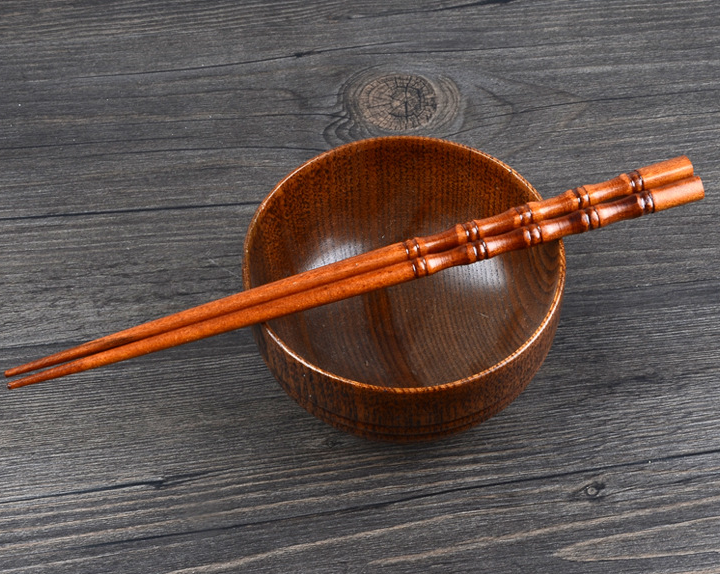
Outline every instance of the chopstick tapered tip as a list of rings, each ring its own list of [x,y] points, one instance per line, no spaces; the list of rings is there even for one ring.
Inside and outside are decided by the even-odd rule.
[[[57,354],[51,355],[47,357],[17,366],[10,368],[4,372],[5,377],[7,378],[32,372],[37,370],[46,368],[75,358],[75,355],[66,356],[68,352],[63,352]]]
[[[40,378],[33,375],[26,377],[12,381],[7,382],[7,389],[12,390],[33,384],[39,382],[46,379]]]
[[[64,365],[27,375],[18,379],[7,382],[7,388],[11,390],[37,383],[47,381],[67,374],[71,374],[75,372],[72,363]]]
[[[22,382],[22,378],[14,381],[8,381],[7,384],[7,388],[8,390],[12,390],[20,387],[23,386]]]

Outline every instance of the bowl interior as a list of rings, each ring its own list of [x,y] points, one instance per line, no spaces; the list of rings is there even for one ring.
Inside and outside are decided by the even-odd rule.
[[[328,152],[309,162],[282,181],[261,205],[250,227],[246,243],[245,278],[252,287],[398,241],[442,231],[458,223],[478,219],[539,198],[532,187],[506,165],[478,151],[444,141],[424,138],[399,137],[360,141]],[[468,378],[506,359],[533,336],[550,311],[564,264],[560,244],[552,243],[463,267],[457,267],[425,278],[278,319],[265,325],[286,347],[316,368],[353,381],[389,387],[426,387]]]

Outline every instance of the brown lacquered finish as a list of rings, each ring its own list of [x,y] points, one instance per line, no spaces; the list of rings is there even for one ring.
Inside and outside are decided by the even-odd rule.
[[[481,265],[453,269],[432,277],[373,292],[252,327],[266,363],[287,392],[308,411],[336,427],[369,438],[397,441],[432,439],[464,430],[504,408],[525,388],[545,358],[556,330],[565,277],[565,262],[562,244],[555,242],[536,249],[510,253]],[[452,227],[454,222],[487,217],[540,198],[530,184],[505,164],[478,151],[442,141],[420,138],[386,138],[347,145],[313,159],[281,182],[260,207],[247,234],[244,273],[246,289],[386,245]]]

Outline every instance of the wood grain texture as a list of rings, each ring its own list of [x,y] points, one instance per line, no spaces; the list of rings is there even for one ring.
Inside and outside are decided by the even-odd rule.
[[[703,203],[567,241],[568,275],[562,315],[551,352],[535,380],[504,413],[453,439],[412,448],[376,445],[334,430],[297,407],[270,377],[248,332],[239,331],[55,384],[5,394],[0,402],[0,572],[473,572],[477,571],[710,573],[718,571],[720,392],[717,197],[718,179],[720,5],[710,0],[452,2],[448,1],[177,2],[46,2],[9,0],[0,4],[0,279],[3,365],[10,365],[236,291],[241,284],[242,242],[254,210],[278,180],[303,161],[342,142],[385,133],[382,121],[370,122],[356,96],[389,76],[420,76],[435,94],[435,113],[411,132],[447,138],[488,152],[515,167],[545,196],[683,153],[691,158],[708,191]],[[383,96],[392,110],[417,101]]]
[[[482,249],[464,239],[462,247],[404,261],[237,313],[238,321],[265,312],[269,322],[251,327],[263,357],[283,388],[305,409],[338,428],[370,438],[400,442],[437,439],[467,429],[500,411],[521,392],[534,376],[548,352],[558,323],[565,280],[565,258],[561,242],[550,242],[534,251],[525,250],[500,257],[488,265],[457,268],[433,275],[445,267],[470,263],[469,253],[478,258]],[[317,262],[365,253],[401,238],[425,235],[430,230],[447,229],[451,222],[503,212],[540,198],[532,186],[505,164],[478,151],[436,138],[373,138],[342,147],[309,161],[278,185],[259,208],[248,229],[243,270],[244,284],[250,288],[317,267]],[[316,300],[332,304],[281,317],[268,314],[277,309],[300,309]],[[487,256],[492,245],[500,256],[506,234],[481,239]]]

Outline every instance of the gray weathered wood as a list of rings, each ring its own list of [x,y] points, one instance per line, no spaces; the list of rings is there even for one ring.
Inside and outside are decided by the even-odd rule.
[[[239,290],[244,232],[260,200],[284,174],[315,154],[352,139],[392,133],[423,133],[478,147],[508,162],[547,195],[685,152],[706,184],[707,198],[699,204],[567,241],[569,277],[562,319],[551,354],[528,390],[503,413],[463,435],[436,444],[402,447],[365,442],[329,428],[297,407],[274,383],[245,330],[45,385],[4,393],[0,405],[0,573],[421,572],[716,572],[720,550],[720,352],[718,144],[720,137],[720,4],[711,0],[451,1],[125,2],[4,1],[0,7],[0,347],[5,368],[128,326]],[[394,120],[363,104],[363,90],[392,76],[424,78],[436,99],[433,113]]]

